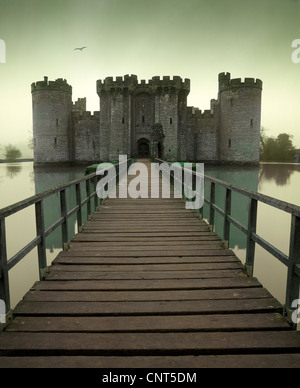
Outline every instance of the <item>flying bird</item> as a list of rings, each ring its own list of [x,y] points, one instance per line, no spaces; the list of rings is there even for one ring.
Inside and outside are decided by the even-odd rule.
[[[83,49],[88,48],[84,46],[84,47],[75,48],[74,50],[78,50],[82,51]]]

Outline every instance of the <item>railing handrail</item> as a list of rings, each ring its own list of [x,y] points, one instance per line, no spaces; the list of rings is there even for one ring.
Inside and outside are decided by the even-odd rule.
[[[294,215],[300,216],[300,206],[272,197],[258,192],[246,189],[236,185],[232,184],[211,176],[204,174],[204,179],[213,182],[231,190],[264,203]],[[177,166],[172,163],[159,159],[155,159],[161,163],[168,163],[176,168]],[[203,176],[195,171],[187,170],[195,176]],[[185,170],[184,166],[180,168]]]
[[[213,177],[204,174],[204,179],[205,179],[223,186],[241,194],[245,195],[248,197],[259,201],[288,213],[300,216],[300,206],[269,196],[261,193],[250,190],[234,185]]]
[[[71,187],[77,184],[91,179],[95,177],[96,173],[95,172],[76,179],[69,182],[44,191],[40,193],[34,195],[18,202],[0,209],[0,219],[3,219],[16,213],[38,202],[43,199],[47,198],[54,194]]]
[[[25,199],[0,209],[0,220],[16,213],[21,210],[38,202],[42,199],[49,197],[54,194],[71,187],[79,183],[89,180],[93,178],[97,175],[97,172],[93,172],[93,173],[85,175],[84,176],[68,182],[34,195]],[[127,163],[132,159],[127,159],[126,162],[118,163],[114,166],[110,167],[113,168],[123,163]]]
[[[195,171],[188,169],[189,173],[192,173],[194,177],[199,177],[210,182],[210,198],[206,199],[204,194],[204,203],[207,203],[209,207],[209,217],[208,221],[213,229],[215,225],[215,219],[214,214],[216,210],[224,218],[223,239],[224,243],[228,245],[230,233],[230,225],[233,225],[247,235],[247,240],[245,269],[249,276],[253,276],[255,248],[255,244],[259,244],[264,249],[281,262],[288,268],[287,275],[286,298],[284,307],[286,316],[292,324],[293,323],[291,318],[294,310],[293,301],[299,299],[300,279],[300,206],[295,205],[263,194],[243,188],[204,174],[199,174]],[[258,206],[259,201],[273,207],[291,214],[291,220],[289,254],[287,255],[265,240],[256,233]],[[249,198],[248,219],[248,225],[246,226],[231,216],[231,209],[232,205],[231,194],[232,190]],[[224,210],[215,204],[215,185],[222,185],[225,189]],[[174,164],[158,159],[154,159],[160,163],[168,163],[170,166]],[[199,216],[203,218],[203,208],[199,210]],[[184,171],[184,166],[179,166]]]

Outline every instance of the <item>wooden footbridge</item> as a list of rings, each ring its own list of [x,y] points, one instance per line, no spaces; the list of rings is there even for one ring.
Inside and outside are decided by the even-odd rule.
[[[43,230],[42,204],[43,196],[33,196],[30,202],[36,206],[37,222],[37,240],[31,244],[38,247],[41,254],[45,248],[43,241],[58,224],[63,226],[63,233],[66,237],[67,217],[77,212],[80,232],[71,240],[69,249],[62,250],[49,268],[39,257],[41,280],[35,283],[13,311],[13,317],[0,335],[0,367],[12,367],[165,368],[240,367],[300,367],[300,336],[285,316],[283,307],[260,283],[257,279],[247,275],[244,266],[232,251],[224,246],[224,242],[194,210],[186,210],[183,199],[106,199],[81,229],[81,209],[83,202],[80,197],[79,181],[76,181],[77,207],[68,213],[64,207],[64,187],[59,187],[63,217],[47,230]],[[31,247],[9,260],[4,256],[5,219],[9,208],[0,213],[2,229],[2,295],[7,295],[7,284],[4,269],[19,261]],[[290,280],[289,287],[299,286],[299,252],[289,272]],[[255,232],[255,225],[250,223],[247,269],[251,267],[251,242],[261,243]],[[297,208],[293,206],[291,211],[295,233],[299,226]],[[224,213],[226,223],[231,221],[228,193]],[[300,241],[294,236],[288,266]],[[218,183],[214,180],[209,201],[213,210],[219,210],[213,203],[214,185]],[[98,200],[87,183],[89,209],[93,197]],[[253,201],[249,219],[254,220]],[[236,188],[227,185],[228,192]],[[91,175],[85,182],[95,178]]]

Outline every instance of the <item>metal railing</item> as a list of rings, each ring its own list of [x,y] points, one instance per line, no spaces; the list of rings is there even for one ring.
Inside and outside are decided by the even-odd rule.
[[[66,250],[69,246],[69,240],[68,221],[72,216],[76,214],[78,232],[82,229],[83,223],[89,219],[92,214],[92,207],[95,211],[101,204],[101,200],[97,194],[97,185],[99,178],[95,172],[80,178],[28,198],[0,210],[0,300],[4,301],[6,308],[5,320],[7,324],[12,316],[10,296],[9,275],[9,271],[35,248],[37,248],[39,275],[40,280],[44,279],[47,267],[46,244],[46,238],[58,228],[61,226],[62,242],[62,249]],[[35,219],[36,235],[30,242],[11,257],[8,257],[7,248],[6,223],[7,218],[31,206],[35,206]],[[59,194],[60,204],[60,217],[50,226],[45,229],[45,214],[44,203],[47,198]],[[71,188],[75,188],[76,198],[76,206],[69,210],[66,191]],[[83,206],[87,205],[87,216],[85,221],[83,219]],[[118,176],[120,165],[117,163],[114,167]],[[82,185],[85,185],[85,198],[82,198]],[[125,163],[130,165],[131,158]],[[94,206],[91,205],[94,200]]]
[[[247,238],[245,268],[248,276],[252,277],[253,273],[255,254],[255,246],[258,244],[287,267],[287,280],[285,297],[284,312],[288,320],[296,327],[295,322],[292,322],[292,315],[296,307],[293,306],[293,302],[299,298],[300,280],[300,207],[257,192],[245,189],[204,174],[204,181],[210,185],[209,195],[204,198],[204,203],[208,205],[208,222],[212,229],[215,227],[215,212],[219,213],[223,218],[223,235],[221,237],[227,247],[229,241],[231,225],[233,225],[245,234]],[[289,242],[289,251],[288,256],[256,233],[259,202],[263,203],[287,213],[291,215],[291,224]],[[232,198],[232,192],[238,193],[248,198],[248,220],[247,225],[242,224],[241,222],[232,216],[232,209],[234,205]],[[224,203],[224,210],[216,204],[216,187],[218,186],[225,188]],[[197,175],[196,171],[192,171],[193,177],[193,185],[190,189],[195,190],[195,182]],[[203,207],[198,210],[199,218],[203,218]],[[157,162],[161,163],[166,161],[156,159]],[[176,179],[177,174],[173,174],[173,179]],[[180,180],[184,185],[184,178]],[[173,163],[167,163],[172,167]],[[184,172],[184,168],[182,168],[182,173]]]

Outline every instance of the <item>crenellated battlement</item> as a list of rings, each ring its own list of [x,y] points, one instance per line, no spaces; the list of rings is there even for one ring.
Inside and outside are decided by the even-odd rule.
[[[78,98],[77,101],[75,101],[72,105],[72,111],[75,111],[82,112],[86,111],[86,99],[85,97],[83,98]]]
[[[190,79],[183,79],[178,76],[173,76],[173,79],[169,76],[163,76],[162,78],[159,76],[155,76],[151,79],[147,81],[142,79],[139,83],[136,75],[125,75],[124,77],[118,76],[114,78],[112,77],[107,77],[103,80],[97,80],[97,92],[98,94],[103,91],[107,91],[119,89],[124,89],[133,90],[140,87],[145,88],[149,87],[149,91],[158,88],[168,88],[183,89],[189,92],[190,88]]]
[[[100,111],[94,111],[93,113],[90,111],[73,111],[72,113],[72,117],[74,121],[84,120],[87,119],[95,120],[99,120],[100,116]]]
[[[203,111],[198,108],[192,107],[194,106],[190,106],[188,107],[187,108],[187,114],[192,116],[193,118],[200,119],[209,118],[213,118],[214,116],[211,110],[205,110]]]
[[[250,78],[246,78],[243,80],[240,78],[231,79],[231,74],[229,73],[220,73],[219,76],[219,91],[221,91],[229,89],[241,88],[250,87],[262,89],[262,82],[260,79]]]
[[[132,90],[136,87],[138,83],[137,76],[135,75],[125,75],[124,77],[120,76],[115,77],[115,79],[112,77],[107,77],[103,80],[97,80],[97,92],[98,94],[102,92],[103,91],[109,91],[112,89],[122,89],[126,88]]]
[[[33,92],[41,90],[59,90],[64,91],[68,93],[72,93],[72,87],[67,83],[66,79],[59,78],[54,81],[49,81],[47,76],[45,76],[43,81],[38,81],[34,83],[31,84],[31,91]]]
[[[163,76],[162,78],[158,76],[154,76],[153,78],[152,76],[152,80],[149,80],[149,84],[156,87],[165,88],[169,88],[184,89],[188,91],[190,91],[190,79],[184,79],[184,81],[181,77],[177,76],[173,76],[173,79],[169,76]]]

